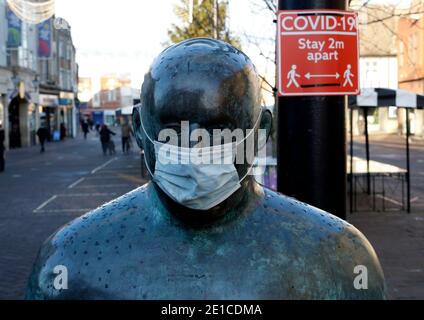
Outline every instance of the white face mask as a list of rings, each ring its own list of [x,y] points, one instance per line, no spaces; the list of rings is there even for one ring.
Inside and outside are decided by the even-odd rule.
[[[253,165],[251,166],[244,177],[240,179],[234,164],[237,145],[234,143],[225,144],[211,147],[199,148],[184,148],[167,144],[152,140],[147,134],[140,116],[141,126],[146,136],[154,146],[156,159],[155,166],[155,172],[153,175],[145,158],[146,166],[154,181],[169,197],[178,203],[186,207],[197,210],[207,210],[219,204],[228,198],[241,187],[240,182],[244,180],[250,172]],[[211,161],[203,161],[200,159],[206,159]]]
[[[171,198],[182,205],[192,209],[201,210],[207,210],[217,205],[225,200],[240,188],[239,176],[234,165],[233,148],[233,144],[206,148],[199,148],[196,151],[202,152],[202,156],[213,157],[222,161],[222,164],[210,163],[204,164],[200,161],[194,165],[192,150],[189,148],[182,148],[175,146],[166,145],[154,141],[156,160],[153,181]],[[186,164],[178,163],[172,163],[172,160],[168,163],[163,149],[168,149],[170,154],[177,153],[180,160],[191,157],[190,163]]]

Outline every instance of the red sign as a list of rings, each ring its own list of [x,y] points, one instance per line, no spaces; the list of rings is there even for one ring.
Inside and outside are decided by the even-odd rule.
[[[277,36],[278,42],[278,92],[280,96],[327,95],[359,95],[359,80],[358,67],[359,53],[358,24],[357,13],[348,11],[327,10],[284,10],[278,12],[278,32]]]

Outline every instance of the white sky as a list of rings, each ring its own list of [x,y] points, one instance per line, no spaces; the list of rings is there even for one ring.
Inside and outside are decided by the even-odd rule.
[[[102,75],[114,73],[123,74],[131,74],[133,88],[140,88],[146,71],[153,60],[164,48],[163,43],[168,40],[167,31],[172,22],[179,22],[173,12],[173,6],[180,0],[56,0],[56,16],[65,18],[71,24],[73,40],[77,50],[77,61],[80,67],[80,76],[98,78]],[[270,40],[275,32],[275,26],[272,22],[274,17],[268,10],[260,11],[261,5],[261,0],[230,0],[230,29],[239,35],[248,34],[258,38],[262,52],[272,57],[275,44]],[[262,57],[257,46],[242,40],[243,50],[252,60],[261,74],[265,74],[272,84],[274,77],[274,64]],[[386,3],[408,5],[411,0],[373,0],[374,3]],[[99,90],[99,84],[95,82],[93,88],[95,92]]]

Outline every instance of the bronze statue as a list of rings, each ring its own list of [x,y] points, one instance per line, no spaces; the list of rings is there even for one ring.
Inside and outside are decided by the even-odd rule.
[[[158,163],[155,143],[161,130],[169,128],[181,130],[181,121],[189,121],[189,131],[202,127],[209,132],[214,129],[257,128],[265,129],[269,135],[273,116],[260,108],[260,87],[255,67],[245,54],[226,43],[211,39],[199,38],[185,41],[168,48],[157,57],[145,77],[141,97],[141,105],[134,109],[133,119],[135,135],[139,146],[144,148],[147,165],[153,176],[153,181],[73,221],[48,239],[41,249],[30,278],[27,294],[27,299],[378,299],[385,298],[385,286],[382,270],[373,248],[359,231],[346,222],[318,209],[260,186],[249,173],[251,164],[229,164],[226,170],[212,171],[210,177],[204,177],[210,168],[180,167],[184,183],[172,185],[179,173],[169,171]],[[58,275],[53,270],[58,266],[65,266],[68,273],[66,288],[56,289],[54,282]],[[354,282],[359,275],[358,266],[368,274],[360,288]],[[223,184],[221,189],[211,190],[209,178]]]

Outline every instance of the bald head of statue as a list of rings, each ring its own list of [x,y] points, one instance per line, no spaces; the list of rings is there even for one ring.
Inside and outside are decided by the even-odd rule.
[[[253,180],[251,175],[252,161],[248,161],[247,146],[244,138],[251,133],[258,140],[257,132],[262,129],[268,138],[272,123],[271,113],[261,107],[260,83],[256,70],[250,59],[242,52],[225,42],[204,38],[197,38],[181,42],[163,51],[155,60],[145,77],[142,89],[141,102],[133,111],[133,124],[138,145],[144,149],[147,167],[154,176],[153,183],[163,187],[157,189],[163,202],[171,206],[173,212],[183,218],[187,218],[192,222],[206,221],[210,218],[220,217],[239,204]],[[159,140],[160,133],[170,129],[177,133],[179,147],[193,147],[199,140],[188,139],[196,131],[203,130],[209,134],[208,146],[217,145],[215,130],[233,134],[234,142],[243,146],[238,148],[237,152],[241,152],[245,161],[234,163],[241,185],[239,189],[212,208],[204,209],[185,207],[168,196],[164,187],[154,175],[156,156],[153,140]],[[223,181],[216,181],[216,186],[210,185],[209,189],[217,189]],[[260,143],[250,146],[256,153]],[[236,132],[243,133],[242,139],[237,140]],[[218,169],[216,165],[210,165],[211,170]],[[197,178],[189,175],[188,180]],[[223,143],[223,139],[219,139],[218,144]],[[202,211],[200,215],[195,211]],[[187,138],[184,142],[184,134]]]
[[[165,145],[170,145],[169,153],[182,158],[187,150],[208,150],[217,155],[215,144],[229,146],[221,140],[185,139],[197,130],[208,133],[218,129],[232,132],[239,129],[255,141],[253,155],[263,147],[271,129],[271,114],[260,107],[260,88],[255,68],[247,56],[227,43],[210,39],[199,38],[185,41],[168,48],[157,57],[145,78],[142,89],[141,102],[133,111],[133,124],[136,140],[145,153],[145,159],[152,181],[89,213],[72,221],[49,238],[41,249],[30,278],[26,298],[31,299],[380,299],[385,298],[385,286],[383,274],[377,256],[369,242],[355,227],[328,213],[268,189],[258,184],[250,173],[252,161],[238,162],[231,157],[229,162],[211,166],[198,163],[161,163],[159,150]],[[56,286],[58,274],[57,265],[66,268],[67,283],[66,288]],[[236,151],[246,156],[249,152],[246,146],[239,148],[236,138]],[[176,133],[173,140],[170,135],[163,141],[163,131]],[[264,138],[258,139],[261,131]]]

